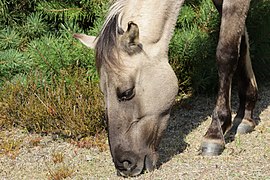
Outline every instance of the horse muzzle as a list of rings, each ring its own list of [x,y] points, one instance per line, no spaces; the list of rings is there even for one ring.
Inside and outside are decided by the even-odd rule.
[[[117,175],[125,177],[132,177],[137,176],[141,174],[145,171],[153,171],[155,168],[155,163],[152,162],[154,162],[150,157],[146,155],[141,158],[137,155],[132,152],[128,151],[121,153],[121,155],[116,157],[114,161],[116,169],[117,169]]]

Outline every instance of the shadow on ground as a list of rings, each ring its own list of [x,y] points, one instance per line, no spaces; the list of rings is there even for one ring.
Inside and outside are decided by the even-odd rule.
[[[172,159],[176,155],[181,153],[190,145],[185,142],[185,137],[192,131],[198,127],[201,123],[210,118],[213,109],[215,104],[215,97],[191,97],[193,98],[186,99],[179,102],[173,107],[172,114],[169,123],[168,127],[161,141],[159,149],[160,157],[158,166]],[[261,122],[260,115],[270,104],[270,99],[269,92],[270,84],[259,87],[259,96],[254,113],[254,117],[257,123]],[[234,115],[237,110],[238,106],[238,102],[237,91],[233,89],[232,94],[232,110]],[[205,132],[201,132],[201,139]],[[198,155],[199,153],[199,146],[198,149]]]
[[[195,129],[204,121],[210,116],[214,107],[215,98],[211,97],[193,97],[181,101],[176,103],[173,108],[167,130],[166,131],[161,142],[159,150],[160,156],[160,165],[170,160],[173,156],[182,152],[190,145],[185,142],[185,137],[194,129]]]

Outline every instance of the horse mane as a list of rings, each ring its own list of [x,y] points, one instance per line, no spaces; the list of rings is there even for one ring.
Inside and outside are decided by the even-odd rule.
[[[109,66],[112,68],[115,67],[119,67],[120,63],[118,54],[116,50],[118,47],[118,41],[117,41],[119,32],[121,34],[122,29],[121,29],[119,20],[124,6],[126,5],[127,1],[128,0],[119,0],[115,1],[112,1],[112,6],[111,6],[108,14],[98,38],[95,49],[96,55],[96,67],[99,72],[102,65]]]

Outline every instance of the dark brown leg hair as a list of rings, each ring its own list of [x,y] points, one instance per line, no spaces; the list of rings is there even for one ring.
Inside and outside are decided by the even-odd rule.
[[[212,117],[212,121],[209,128],[204,137],[202,144],[202,155],[217,155],[221,154],[225,147],[224,133],[231,125],[231,90],[232,78],[235,71],[238,65],[241,38],[245,31],[245,21],[249,6],[250,0],[224,0],[222,6],[222,14],[220,30],[218,46],[217,45],[216,57],[218,70],[219,80],[219,88],[216,106],[213,112]],[[219,0],[214,0],[215,5],[219,8]]]
[[[249,46],[247,30],[245,30],[245,32],[242,37],[240,48],[240,57],[238,63],[237,71],[236,71],[238,78],[238,93],[240,101],[239,109],[238,109],[236,117],[234,120],[233,126],[236,128],[239,133],[246,133],[251,132],[254,128],[256,124],[254,120],[253,119],[253,112],[258,96],[258,92],[256,80],[253,71],[250,58],[249,50]]]

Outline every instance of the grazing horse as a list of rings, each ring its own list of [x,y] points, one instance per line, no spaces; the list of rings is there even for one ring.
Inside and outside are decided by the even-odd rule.
[[[168,47],[175,25],[180,8],[185,0],[165,0],[161,1],[149,0],[115,0],[112,5],[102,29],[98,37],[88,36],[84,34],[74,34],[74,36],[87,46],[95,49],[96,57],[96,64],[100,78],[100,88],[104,95],[108,130],[108,136],[111,153],[118,175],[127,176],[137,176],[145,170],[154,170],[158,157],[157,149],[162,135],[168,123],[171,109],[178,91],[178,84],[176,76],[168,62]],[[215,108],[212,115],[212,121],[203,139],[201,146],[202,155],[220,155],[225,147],[224,133],[232,126],[239,133],[248,133],[254,129],[253,111],[257,97],[257,85],[250,61],[248,37],[245,25],[246,16],[249,8],[250,0],[212,0],[221,16],[221,23],[219,40],[216,52],[216,57],[219,79],[219,89]],[[238,78],[240,105],[235,119],[232,124],[231,115],[231,90],[232,78],[234,73],[238,74]]]

